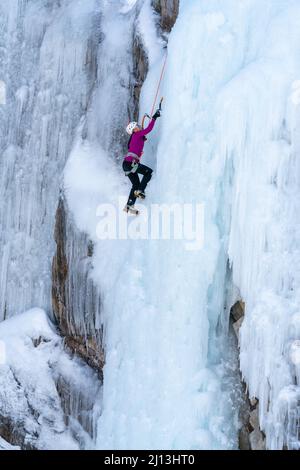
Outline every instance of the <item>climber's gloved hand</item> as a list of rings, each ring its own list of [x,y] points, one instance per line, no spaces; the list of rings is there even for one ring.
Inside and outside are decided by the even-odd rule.
[[[155,113],[152,118],[155,120],[160,117],[161,117],[161,111],[158,109]]]

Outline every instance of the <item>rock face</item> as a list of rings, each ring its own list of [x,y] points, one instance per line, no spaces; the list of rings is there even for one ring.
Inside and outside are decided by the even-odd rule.
[[[0,450],[20,450],[20,447],[18,446],[13,446],[6,441],[2,438],[0,436]]]
[[[101,375],[104,362],[104,353],[102,343],[102,328],[99,322],[101,311],[101,300],[100,293],[89,276],[92,268],[91,259],[93,248],[86,236],[78,231],[67,208],[63,196],[61,196],[56,213],[55,238],[57,250],[53,260],[52,271],[53,286],[52,291],[53,312],[61,333],[65,338],[65,343],[72,351],[80,356]],[[81,286],[80,296],[76,290],[76,286]]]
[[[245,304],[241,301],[237,301],[233,306],[230,313],[233,324],[233,328],[237,337],[238,340],[239,338],[239,331],[243,321],[244,317],[245,308]]]
[[[240,450],[265,450],[265,434],[261,431],[259,421],[259,401],[255,398],[250,399],[247,390],[246,384],[244,384],[244,389],[246,397],[246,405],[241,408],[239,417],[242,424],[239,435],[239,446]],[[233,328],[238,340],[239,340],[239,332],[243,322],[245,314],[245,303],[239,299],[232,307],[230,313]]]
[[[33,309],[22,314],[0,323],[0,341],[5,347],[5,352],[0,367],[0,436],[5,442],[15,446],[20,446],[24,450],[33,449],[46,450],[61,450],[66,449],[73,450],[90,448],[93,444],[96,426],[94,424],[98,416],[101,383],[96,372],[77,357],[73,357],[65,351],[63,341],[45,311],[38,309]]]
[[[264,433],[261,431],[259,421],[259,401],[255,399],[250,400],[247,391],[245,383],[244,386],[244,390],[246,397],[246,402],[245,406],[241,409],[239,417],[242,424],[239,434],[239,450],[266,450],[266,446],[265,437]]]
[[[95,369],[103,381],[102,371],[105,360],[105,354],[103,344],[103,333],[101,323],[101,293],[90,277],[92,267],[93,245],[86,235],[82,233],[77,229],[63,193],[62,193],[58,202],[54,236],[56,244],[56,251],[52,265],[52,300],[53,314],[61,334],[65,339],[65,346],[79,356],[89,365]],[[130,120],[138,120],[140,93],[148,72],[148,59],[141,40],[138,34],[134,33],[132,40],[132,51],[131,78],[128,88],[128,116]],[[58,384],[58,389],[62,399],[62,405],[66,416],[72,415],[92,438],[94,434],[93,414],[86,411],[93,404],[89,403],[83,403],[79,393],[70,393],[70,387],[64,379],[59,379]],[[156,11],[161,15],[160,25],[163,32],[169,32],[177,19],[179,0],[166,0],[153,3]],[[89,110],[91,93],[97,81],[97,70],[99,66],[93,53],[91,57],[87,56],[87,64],[90,68],[91,84],[85,104],[85,112]],[[88,120],[85,121],[82,134],[83,139],[88,138]],[[79,398],[74,405],[74,396]],[[80,293],[75,289],[80,285]],[[114,147],[110,146],[112,153]],[[120,139],[120,131],[117,138]]]
[[[133,48],[133,72],[134,76],[133,91],[133,119],[137,121],[139,114],[139,104],[141,89],[144,82],[146,78],[148,71],[148,59],[146,55],[144,50],[143,45],[138,35],[134,37]]]
[[[0,186],[1,201],[8,201],[0,207],[0,218],[1,222],[0,241],[0,321],[23,312],[36,305],[44,307],[47,311],[51,311],[51,261],[55,247],[53,237],[54,221],[62,173],[72,147],[75,133],[82,116],[88,107],[97,75],[99,48],[101,44],[101,12],[94,6],[94,2],[72,2],[40,0],[17,0],[13,2],[0,3],[0,48],[1,78],[7,85],[7,97],[5,106],[0,105],[0,128],[1,174],[5,183]],[[34,18],[35,28],[28,27]]]
[[[179,0],[153,0],[153,7],[161,17],[160,24],[161,27],[164,32],[170,32],[174,25],[176,21],[178,15],[179,9]]]
[[[56,217],[55,231],[56,253],[53,259],[52,270],[52,299],[53,313],[58,326],[67,347],[80,356],[102,376],[102,370],[104,363],[104,351],[102,343],[101,310],[101,294],[90,278],[92,267],[93,245],[86,236],[77,229],[67,205],[63,193],[58,202]],[[132,62],[127,66],[131,71],[128,83],[127,109],[129,120],[138,120],[140,92],[148,71],[148,60],[144,50],[142,42],[138,34],[134,33],[132,40]],[[101,65],[97,61],[97,45],[102,42],[101,38],[97,38],[97,44],[90,44],[86,60],[90,85],[85,103],[85,113],[89,110],[91,103],[91,97],[96,86],[101,87],[97,80],[97,74],[101,74]],[[119,130],[116,139],[113,134],[114,128],[118,129],[117,123],[112,123],[107,142],[102,142],[104,146],[110,148],[110,153],[114,154],[117,141],[122,140],[122,134]],[[86,118],[82,133],[83,139],[91,137],[88,129],[91,124]],[[120,77],[122,89],[126,83],[125,77]],[[124,141],[123,154],[127,145],[127,134]],[[124,96],[120,94],[120,99],[125,100]],[[80,293],[76,287],[80,285]],[[101,52],[105,55],[105,49]]]
[[[90,274],[92,267],[93,245],[76,227],[63,194],[59,200],[56,214],[55,239],[57,249],[52,263],[52,299],[53,313],[61,333],[65,338],[65,343],[72,351],[80,356],[102,376],[102,370],[104,363],[104,351],[102,343],[101,310],[101,294],[90,278]],[[142,42],[138,34],[134,34],[132,41],[132,72],[128,94],[128,113],[130,120],[138,120],[140,92],[148,71],[148,60],[144,50]],[[93,54],[86,59],[90,69],[91,85],[88,93],[90,97],[97,78],[97,60]],[[83,133],[83,138],[87,137],[87,130],[84,126]],[[76,286],[80,286],[80,293],[76,291]],[[86,101],[86,111],[88,108],[88,101]]]
[[[26,433],[23,427],[23,422],[14,422],[11,418],[6,416],[0,415],[0,435],[2,439],[3,439],[12,446],[21,446],[23,450],[35,450],[35,447],[27,443],[25,445],[25,437]]]

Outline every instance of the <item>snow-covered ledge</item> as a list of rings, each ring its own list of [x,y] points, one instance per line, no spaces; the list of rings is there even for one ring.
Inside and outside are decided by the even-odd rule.
[[[82,448],[93,448],[92,433],[93,426],[89,421],[97,414],[96,409],[98,404],[100,383],[95,372],[78,359],[72,357],[65,352],[63,342],[45,312],[39,309],[34,309],[0,323],[0,342],[1,346],[0,367],[0,437],[0,447],[19,446],[23,449],[55,450],[62,449],[74,450]],[[69,402],[71,398],[72,408]]]

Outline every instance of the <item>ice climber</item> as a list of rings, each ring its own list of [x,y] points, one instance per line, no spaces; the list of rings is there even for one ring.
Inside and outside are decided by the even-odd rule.
[[[146,135],[150,133],[153,129],[157,118],[159,118],[162,110],[158,109],[153,116],[147,128],[143,129],[139,126],[137,122],[131,122],[126,129],[127,133],[131,136],[128,143],[128,152],[123,161],[123,168],[125,175],[129,178],[132,185],[128,201],[124,209],[127,212],[136,215],[138,214],[138,210],[134,206],[137,198],[145,199],[145,190],[152,176],[152,169],[140,163],[141,158],[143,154],[143,150],[146,139],[147,141]],[[141,180],[138,175],[140,174],[143,176]]]

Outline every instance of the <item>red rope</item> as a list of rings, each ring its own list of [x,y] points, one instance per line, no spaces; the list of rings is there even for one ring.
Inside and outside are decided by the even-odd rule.
[[[168,55],[168,53],[166,53],[166,55],[162,69],[158,85],[154,101],[151,112],[150,117],[150,119],[152,118],[156,104],[160,88],[161,84],[164,74],[166,66]],[[142,120],[142,128],[144,128],[144,124],[146,116],[147,117],[149,117],[147,114],[145,114]],[[128,125],[130,122],[129,120],[129,122]]]
[[[156,93],[153,105],[150,116],[152,117],[154,112],[154,111],[158,96],[161,84],[164,74],[166,66],[168,56],[167,52],[166,54],[165,60],[164,62],[160,77]]]

